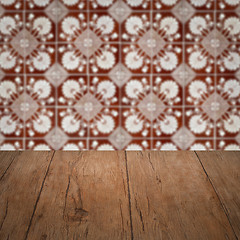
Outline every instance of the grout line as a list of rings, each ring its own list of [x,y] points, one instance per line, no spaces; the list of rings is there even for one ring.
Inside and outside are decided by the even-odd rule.
[[[122,127],[120,129],[122,128],[123,122],[123,116],[122,99],[124,91],[124,86],[126,83],[119,86],[117,86],[119,91],[118,97],[120,98],[118,100],[119,104],[118,109],[119,119],[118,117],[119,121],[118,127]],[[121,63],[120,64],[120,66],[123,65],[124,60],[122,52],[123,48],[122,44],[122,33],[123,21],[119,21],[119,35],[118,37],[120,41],[119,42],[118,46],[119,56],[119,60],[117,64]],[[127,83],[129,81],[128,79]],[[121,147],[122,149],[122,144]]]
[[[131,236],[131,240],[133,240],[134,239],[133,232],[132,218],[131,203],[131,197],[129,183],[129,176],[128,171],[127,156],[127,151],[124,151],[125,155],[126,170],[127,180],[128,192],[129,208],[130,220]]]
[[[238,238],[231,223],[230,218],[228,214],[227,210],[224,204],[221,200],[220,196],[218,194],[216,189],[214,185],[205,168],[201,160],[196,151],[194,151],[195,155],[196,155],[198,160],[201,165],[202,168],[208,179],[208,180],[210,183],[215,193],[216,194],[222,208],[227,218],[233,232],[236,238],[237,240]]]
[[[214,98],[216,103],[217,90],[216,92],[217,86],[217,79],[219,75],[217,73],[217,60],[218,62],[217,55],[217,51],[215,47],[214,52],[215,56],[214,57],[214,95],[215,93]],[[214,130],[213,148],[215,151],[217,148],[217,144],[216,140],[217,134],[217,129],[216,125],[217,125],[216,115],[216,111],[214,111],[214,117],[215,115],[214,123],[214,127],[213,132]],[[214,12],[214,20],[213,18],[214,24],[214,30],[217,30],[217,14],[215,10]],[[214,1],[214,10],[218,9],[217,8],[217,3],[218,2]],[[217,37],[215,32],[215,38]]]
[[[24,60],[23,67],[23,84],[24,90],[23,88],[24,100],[24,105],[25,103],[26,98],[25,96],[27,93],[26,89],[27,87],[27,76],[26,55],[26,47],[24,47],[24,53],[23,62]],[[24,123],[23,130],[23,137],[22,141],[23,149],[24,151],[26,148],[26,141],[25,139],[27,135],[26,132],[26,113],[24,110],[23,117],[23,125]],[[26,29],[26,1],[24,1],[23,6],[23,10],[22,14],[23,20],[23,29],[27,30]],[[24,31],[24,39],[26,33]]]
[[[58,51],[59,45],[58,38],[59,30],[58,25],[59,27],[59,14],[57,14],[55,20],[57,22],[53,23],[55,24],[55,37],[56,41],[55,46],[55,63],[52,64],[57,64],[59,61],[59,55]],[[55,120],[55,126],[54,124],[53,129],[55,129],[55,132],[58,125],[58,116],[59,112],[58,103],[58,88],[60,87],[55,85],[54,88],[55,97],[54,95],[55,104],[54,107],[55,113],[55,117],[54,122]],[[57,9],[59,6],[59,1],[57,1]]]
[[[186,90],[188,83],[187,84],[185,73],[184,74],[184,86],[182,86],[182,119],[182,124],[181,128],[186,127],[186,94],[187,91]],[[188,65],[187,64],[186,58],[187,60],[186,53],[186,36],[185,38],[186,31],[186,27],[187,21],[182,21],[182,54],[182,64]],[[182,0],[182,7],[184,7],[184,3]],[[185,146],[182,148],[185,149]]]
[[[200,73],[196,73],[196,77],[200,77],[217,76],[233,77],[237,78],[236,75],[236,73]],[[90,74],[85,73],[81,73],[77,72],[79,73],[68,73],[68,75],[73,77],[77,77],[79,76],[84,77],[88,76],[88,75],[93,77],[98,76],[108,76],[109,73],[88,73]],[[152,73],[153,76],[161,76],[172,77],[172,72],[168,72],[170,73]],[[139,77],[148,76],[149,76],[149,73],[132,73],[131,71],[131,76]],[[3,77],[9,76],[14,77],[20,76],[23,77],[24,75],[24,73],[15,74],[13,73],[5,73]],[[26,73],[27,76],[40,76],[42,77],[44,73]]]
[[[82,107],[76,107],[73,105],[67,106],[69,105],[59,105],[57,106],[52,105],[48,106],[39,106],[38,109],[55,109],[55,108],[63,110],[70,109],[74,110],[75,109],[80,110],[84,108]],[[131,106],[133,105],[102,105],[103,108],[107,108],[111,109],[120,108],[120,107],[124,109],[135,109],[139,107],[137,105]],[[199,105],[195,105],[197,106],[191,105],[178,105],[174,106],[170,105],[165,105],[165,109],[173,109],[190,108],[188,109],[196,108],[200,108],[203,106]],[[240,108],[240,104],[236,105],[229,106],[229,109]],[[8,106],[0,106],[0,110],[1,109],[11,108],[11,105],[6,105]]]
[[[91,79],[90,72],[90,59],[91,57],[89,55],[89,47],[87,47],[87,64],[86,68],[87,80],[87,94],[91,93],[90,92],[90,83]],[[87,1],[87,29],[88,39],[89,37],[89,31],[91,30],[90,27],[90,3],[91,2]],[[88,118],[87,123],[87,136],[86,149],[90,150],[90,143],[89,139],[90,135],[90,122]],[[89,112],[88,115],[89,117]],[[83,121],[82,119],[81,122]]]
[[[54,45],[57,43],[63,45],[73,45],[75,46],[71,49],[79,50],[78,49],[74,44],[75,44],[75,41],[52,41],[46,42],[38,41],[38,45],[44,44],[45,45]],[[120,41],[103,41],[102,44],[109,45],[107,44],[116,45],[138,45],[138,42]],[[176,41],[168,42],[170,41],[165,41],[165,46],[168,45],[182,45],[182,41]],[[201,42],[197,42],[187,41],[184,43],[187,45],[201,45]],[[240,45],[240,42],[238,41],[228,41],[230,46],[232,44]],[[0,45],[4,45],[4,44],[8,45],[11,43],[7,42],[0,41]]]
[[[53,151],[53,154],[50,161],[45,175],[40,189],[36,202],[34,206],[33,212],[30,220],[28,228],[26,233],[25,240],[27,240],[30,228],[31,228],[32,221],[35,213],[36,211],[37,206],[40,198],[40,196],[42,192],[46,178],[48,174],[50,167],[51,164],[53,159],[56,152],[57,151]]]
[[[154,54],[153,48],[151,46],[151,55],[150,74],[149,79],[150,77],[150,86],[151,92],[150,90],[151,96],[151,101],[153,104],[153,98],[154,90],[153,92],[154,84],[153,80],[154,76],[153,77],[154,69],[154,63],[153,65],[154,58],[153,54]],[[153,142],[154,144],[154,128],[153,111],[151,111],[151,120],[150,137],[150,150],[154,149]],[[150,12],[150,21],[151,29],[152,31],[153,29],[153,25],[154,21],[153,18],[154,13],[153,10],[153,1],[151,1]],[[152,40],[154,40],[153,35],[151,30],[151,39]]]
[[[221,13],[231,13],[235,12],[236,8],[228,10],[216,9],[202,10],[193,8],[195,9],[195,11],[202,13],[211,13],[215,11]],[[92,9],[78,10],[68,9],[69,11],[69,13],[79,13],[79,11],[86,13],[89,11],[91,13],[96,13],[94,12],[101,13],[107,13],[108,9],[99,10],[97,9]],[[172,11],[172,9],[163,10],[159,9],[153,9],[152,11],[155,13],[171,13]],[[31,9],[26,9],[25,11],[28,13],[40,13],[44,11],[44,9],[35,10]],[[23,11],[20,9],[21,10],[8,9],[4,9],[4,12],[9,13],[17,13]],[[132,9],[131,10],[138,13],[149,13],[149,10],[151,9],[146,10]]]

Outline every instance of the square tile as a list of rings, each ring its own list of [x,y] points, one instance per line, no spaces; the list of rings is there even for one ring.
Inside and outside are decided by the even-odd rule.
[[[58,127],[66,137],[75,138],[82,138],[87,137],[88,131],[88,121],[82,113],[85,109],[78,107],[74,108],[58,108]]]

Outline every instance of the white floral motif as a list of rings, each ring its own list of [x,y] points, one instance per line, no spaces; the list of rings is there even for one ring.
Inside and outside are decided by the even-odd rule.
[[[4,34],[11,34],[12,32],[16,27],[16,22],[14,18],[7,16],[0,19],[0,32],[2,32]]]
[[[203,55],[202,54],[200,51],[195,51],[197,52],[192,52],[189,58],[189,63],[193,69],[197,69],[198,70],[204,68],[207,64],[207,57]]]
[[[231,133],[235,133],[239,132],[240,128],[240,117],[236,115],[231,114],[227,120],[224,120],[224,127],[226,130],[227,131]]]
[[[142,67],[143,63],[143,57],[139,55],[137,51],[132,51],[134,52],[129,52],[126,57],[125,60],[126,65],[131,69],[133,70],[140,69],[138,68]]]
[[[164,70],[168,70],[169,71],[175,69],[178,63],[178,60],[176,54],[172,52],[167,52],[166,51],[165,56],[164,56],[160,58],[161,65]]]
[[[232,6],[235,6],[240,3],[240,0],[225,0],[226,3]]]
[[[4,145],[0,146],[0,150],[3,151],[14,151],[17,149],[13,146],[15,145],[9,144],[5,143],[7,144],[2,144]]]
[[[191,0],[191,2],[194,6],[198,7],[203,6],[206,4],[207,0]]]
[[[2,52],[0,55],[0,65],[2,68],[7,70],[13,68],[16,64],[16,56],[12,56],[10,51],[4,51],[6,52]]]
[[[79,147],[75,144],[71,144],[73,143],[69,144],[71,143],[67,144],[63,147],[64,152],[65,151],[78,151],[79,149]]]
[[[175,18],[171,17],[166,17],[162,19],[160,26],[161,29],[165,30],[165,32],[169,35],[175,34],[178,30],[179,28],[179,24]]]
[[[97,126],[98,130],[102,133],[107,134],[113,131],[115,125],[114,121],[112,117],[107,115],[105,115],[98,121],[97,122]]]
[[[74,116],[65,116],[62,121],[61,125],[65,132],[70,133],[74,133],[78,131],[80,127],[80,121],[75,119]]]
[[[190,30],[195,34],[197,35],[201,35],[203,30],[206,29],[207,25],[207,24],[206,20],[202,17],[197,16],[193,18],[192,18],[189,25],[190,26]]]
[[[203,119],[201,115],[196,115],[192,117],[191,118],[189,124],[189,126],[192,132],[193,132],[197,134],[203,133],[206,130],[207,126],[207,122],[204,120]]]
[[[48,145],[44,144],[39,144],[34,147],[34,151],[49,151],[50,149]]]
[[[160,93],[164,93],[165,94],[167,98],[174,98],[178,95],[179,91],[179,87],[178,86],[174,81],[169,80],[164,82],[161,85],[160,89]]]
[[[77,92],[80,92],[80,87],[78,82],[74,80],[71,80],[71,79],[67,81],[63,84],[62,89],[63,93],[66,98],[75,98]]]
[[[110,34],[114,29],[114,22],[112,18],[108,16],[102,16],[98,18],[97,23],[97,28],[101,29],[103,35],[104,34]]]
[[[36,5],[38,6],[43,7],[49,4],[50,0],[33,0]]]
[[[240,82],[234,79],[229,79],[231,80],[226,81],[224,85],[224,91],[229,94],[230,97],[233,98],[238,97],[240,93]]]
[[[39,17],[35,19],[33,23],[33,29],[37,30],[38,31],[40,35],[45,35],[50,33],[52,26],[52,25],[49,19],[45,17]]]
[[[143,3],[143,0],[127,0],[127,2],[130,6],[134,7],[139,6]]]
[[[166,151],[176,151],[177,149],[177,148],[174,144],[170,143],[166,143],[161,146],[161,150]]]
[[[223,149],[225,150],[228,151],[239,151],[240,150],[240,146],[239,146],[236,144],[231,144],[227,146]]]
[[[66,52],[65,52],[62,58],[62,63],[64,67],[68,70],[72,70],[76,69],[79,65],[79,57],[77,56],[76,55],[74,51],[68,51]]]
[[[140,17],[132,16],[133,17],[128,18],[125,25],[126,25],[126,30],[127,30],[129,34],[137,35],[142,28],[143,30],[143,22],[141,18]]]
[[[161,2],[168,6],[172,6],[178,1],[176,0],[161,0]]]
[[[106,50],[102,52],[100,56],[97,56],[97,63],[99,67],[106,70],[110,69],[114,66],[115,62],[115,57],[113,53],[109,51],[107,51]]]
[[[12,82],[8,80],[6,80],[0,83],[0,96],[7,99],[12,98],[10,97],[14,94],[16,94],[17,90],[16,92],[16,87],[15,83]]]
[[[36,69],[41,71],[45,70],[50,66],[51,62],[51,60],[49,54],[45,52],[39,52],[37,56],[33,58],[33,64]]]
[[[40,81],[36,81],[34,85],[34,92],[38,94],[40,98],[47,98],[50,94],[51,90],[50,83],[45,80],[38,80]]]
[[[234,52],[229,52],[229,55],[223,59],[225,67],[229,70],[237,70],[239,68],[240,64],[240,55],[238,53]]]
[[[232,35],[239,34],[240,32],[240,20],[236,17],[229,17],[231,18],[227,18],[224,23],[224,29],[229,31],[231,35],[232,33]]]
[[[39,115],[37,119],[33,121],[33,126],[36,131],[40,133],[46,133],[50,130],[51,126],[51,121],[49,117],[44,115]]]
[[[138,95],[143,92],[143,86],[141,82],[137,80],[132,80],[128,82],[125,88],[126,88],[126,92],[129,98],[138,98]]]
[[[171,116],[166,116],[166,118],[162,121],[160,122],[160,126],[163,133],[167,134],[171,134],[175,132],[177,130],[178,124],[178,123],[175,117]]]
[[[132,144],[128,145],[129,146],[125,149],[128,151],[141,151],[142,149],[142,147],[140,145],[136,144]]]
[[[195,143],[197,144],[193,144],[190,149],[191,151],[195,150],[198,151],[202,151],[207,150],[205,146],[203,144]]]
[[[128,117],[127,118],[125,122],[125,126],[127,130],[131,133],[136,133],[140,132],[143,128],[143,120],[139,119],[137,115],[133,115]]]
[[[97,150],[102,151],[111,151],[115,149],[109,144],[102,144],[98,146]]]
[[[0,3],[6,6],[12,5],[15,1],[16,0],[0,0]]]
[[[201,98],[203,94],[204,94],[207,92],[207,88],[206,84],[203,81],[197,80],[193,81],[189,86],[189,91],[192,97],[195,98]]]
[[[116,89],[115,85],[110,81],[105,80],[105,81],[99,83],[98,87],[97,88],[97,92],[100,93],[101,93],[102,97],[108,99],[106,98],[111,98],[115,95]]]
[[[78,19],[74,17],[66,17],[62,23],[62,28],[65,33],[70,35],[74,34],[76,30],[80,28],[80,25]]]
[[[5,134],[13,134],[11,133],[15,132],[16,128],[17,128],[17,124],[16,121],[12,120],[11,116],[3,116],[0,120],[0,131]]]
[[[110,6],[113,2],[113,0],[97,0],[97,3],[101,6],[105,7]]]
[[[63,0],[64,4],[69,6],[73,6],[73,5],[77,4],[78,0]]]

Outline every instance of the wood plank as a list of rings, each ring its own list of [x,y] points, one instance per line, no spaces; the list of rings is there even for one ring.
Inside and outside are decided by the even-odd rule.
[[[1,180],[12,163],[15,157],[19,155],[21,153],[17,151],[0,151],[0,180]]]
[[[55,155],[44,186],[28,236],[28,240],[41,239],[57,240],[66,239],[130,239],[130,222],[127,185],[124,152],[65,152],[57,151]]]
[[[206,171],[208,176],[224,207],[236,235],[240,240],[240,152],[217,151],[215,152],[197,152],[197,154]]]
[[[235,239],[234,233],[222,208],[219,200],[201,166],[194,152],[127,152],[127,165],[129,177],[129,183],[131,207],[133,233],[134,239],[211,239],[215,240],[228,239]]]
[[[38,198],[42,183],[53,154],[53,152],[34,152],[26,151],[18,155],[0,182],[0,239],[20,239],[18,240],[24,239],[35,207],[36,202]],[[14,155],[16,153],[11,153]]]

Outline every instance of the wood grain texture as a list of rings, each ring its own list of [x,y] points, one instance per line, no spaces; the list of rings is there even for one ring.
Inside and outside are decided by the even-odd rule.
[[[17,240],[25,239],[26,233],[34,211],[35,205],[39,195],[44,177],[45,177],[47,169],[51,160],[53,152],[21,152],[15,159],[4,176],[0,182],[0,204],[1,208],[0,215],[0,240],[10,239]],[[11,153],[13,156],[17,153]]]
[[[129,183],[133,233],[134,239],[194,239],[210,239],[214,240],[229,239],[236,239],[234,234],[217,196],[202,168],[194,152],[155,152],[127,152],[127,167],[129,174]]]
[[[240,152],[217,151],[215,152],[197,152],[197,154],[211,182],[221,201],[226,213],[235,232],[238,238],[240,239]]]
[[[17,156],[21,153],[20,152],[14,151],[0,151],[0,181],[6,173],[9,167],[10,167],[14,160],[16,156]]]
[[[45,182],[43,189],[29,232],[27,239],[31,240],[38,239],[55,239],[60,240],[71,239],[130,239],[130,223],[128,199],[126,171],[124,152],[65,152],[57,151],[53,159],[50,170]]]

